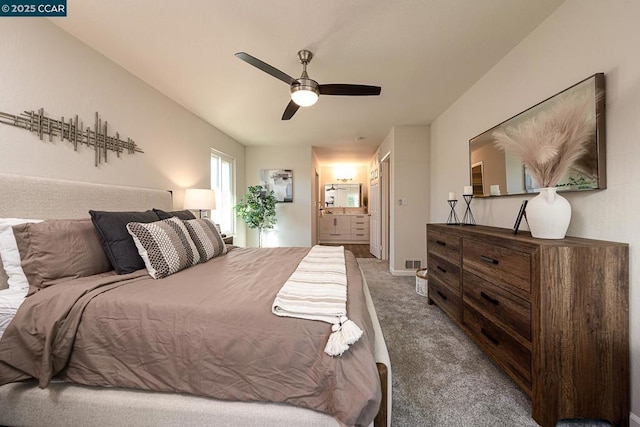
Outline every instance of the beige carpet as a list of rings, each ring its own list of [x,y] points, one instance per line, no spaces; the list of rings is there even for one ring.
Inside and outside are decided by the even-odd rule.
[[[393,400],[392,427],[403,427],[436,426],[440,427],[481,426],[538,426],[530,415],[530,400],[504,373],[495,366],[471,340],[434,305],[429,306],[426,298],[415,293],[415,277],[398,277],[390,275],[387,262],[371,259],[357,259],[367,280],[390,354],[393,376]]]

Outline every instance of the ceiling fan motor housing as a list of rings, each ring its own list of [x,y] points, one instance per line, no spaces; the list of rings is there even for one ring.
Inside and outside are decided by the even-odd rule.
[[[308,50],[301,50],[299,51],[298,51],[297,55],[301,63],[306,66],[311,60],[313,57],[313,53]]]

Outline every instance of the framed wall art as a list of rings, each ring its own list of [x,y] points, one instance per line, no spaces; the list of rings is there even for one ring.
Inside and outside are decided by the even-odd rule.
[[[285,203],[293,202],[293,171],[288,169],[262,169],[260,176],[260,185],[267,190],[272,190],[278,202]]]
[[[526,167],[521,156],[501,150],[496,143],[496,134],[502,132],[511,136],[516,135],[530,134],[528,139],[543,146],[554,139],[552,134],[547,138],[541,137],[546,128],[554,130],[561,128],[566,129],[566,134],[573,135],[576,129],[589,133],[583,143],[584,153],[573,162],[556,186],[558,191],[576,191],[606,189],[605,77],[603,73],[597,73],[560,92],[473,138],[469,141],[469,157],[471,168],[471,180],[474,186],[474,197],[487,197],[533,193],[537,193],[540,186]],[[474,168],[481,161],[483,165],[483,186],[476,187],[474,179],[477,172]],[[558,142],[554,149],[559,152],[566,149],[567,144]]]

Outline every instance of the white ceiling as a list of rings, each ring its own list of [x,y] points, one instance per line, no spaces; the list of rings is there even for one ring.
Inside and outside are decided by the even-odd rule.
[[[341,161],[366,162],[394,125],[429,124],[558,7],[563,0],[188,0],[67,0],[68,17],[51,21],[244,145],[267,145],[316,146],[322,163]],[[286,84],[236,58],[233,53],[244,51],[296,78],[302,73],[296,54],[299,49],[309,49],[315,55],[308,68],[309,76],[320,83],[353,83],[382,86],[382,94],[377,97],[322,96],[315,106],[300,109],[290,121],[281,121],[282,112],[291,98]]]

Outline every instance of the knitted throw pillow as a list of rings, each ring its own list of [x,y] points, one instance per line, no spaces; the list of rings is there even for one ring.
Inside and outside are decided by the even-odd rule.
[[[222,237],[214,223],[210,220],[206,218],[201,219],[187,220],[183,222],[200,255],[200,262],[205,262],[212,258],[226,253],[227,249]]]
[[[143,223],[131,222],[127,224],[127,230],[132,237],[150,275],[155,279],[160,279],[197,264],[200,260],[200,255],[181,220],[175,217],[151,223]]]

